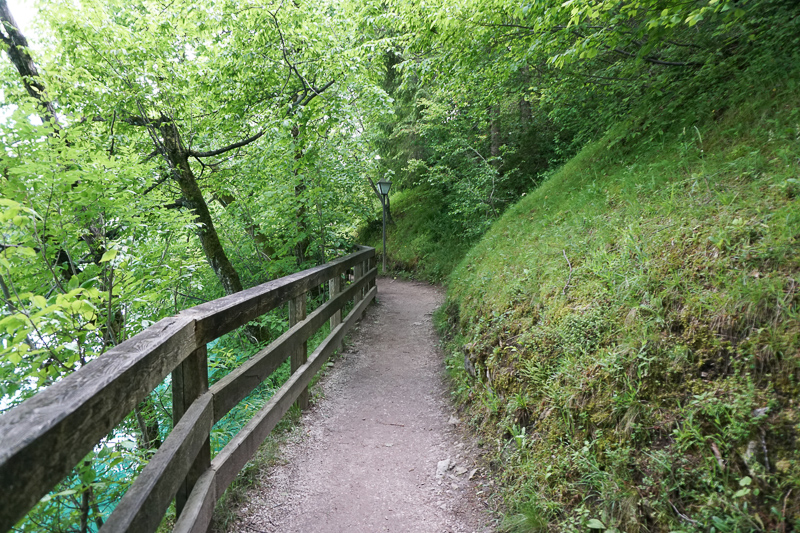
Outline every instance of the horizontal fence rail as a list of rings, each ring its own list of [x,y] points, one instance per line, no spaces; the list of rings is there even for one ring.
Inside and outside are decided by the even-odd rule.
[[[305,407],[309,383],[376,295],[375,249],[359,246],[359,251],[328,263],[197,306],[160,321],[0,416],[0,531],[7,531],[56,485],[168,375],[172,373],[174,427],[101,528],[101,532],[136,531],[156,531],[173,498],[179,515],[174,531],[207,531],[215,503],[294,402]],[[287,302],[289,303],[290,329],[209,388],[206,344]],[[213,426],[289,358],[293,375],[211,461],[209,436]],[[328,281],[331,298],[306,317],[306,293]],[[332,327],[329,336],[307,357],[306,342],[328,321]],[[354,279],[343,291],[342,276],[352,270]],[[349,300],[355,304],[343,321],[342,310]]]

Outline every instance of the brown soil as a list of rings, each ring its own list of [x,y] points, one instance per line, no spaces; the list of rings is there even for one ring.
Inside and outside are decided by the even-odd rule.
[[[470,439],[464,436],[451,406],[444,378],[443,357],[438,353],[430,315],[441,302],[443,296],[431,285],[397,280],[378,279],[378,303],[370,308],[347,348],[324,379],[316,387],[317,398],[281,452],[281,461],[264,473],[259,487],[249,495],[248,503],[240,509],[240,520],[231,529],[246,532],[490,532],[492,520],[480,495],[489,492]],[[439,463],[450,458],[450,464]]]

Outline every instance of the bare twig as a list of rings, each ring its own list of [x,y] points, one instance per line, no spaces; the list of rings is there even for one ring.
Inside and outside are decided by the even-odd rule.
[[[209,301],[198,297],[178,291],[175,291],[177,295],[183,296],[183,297],[195,300],[202,303],[206,303]]]
[[[165,175],[167,176],[163,176],[155,182],[142,193],[143,196],[146,195],[153,190],[166,181],[169,177],[169,175]],[[158,153],[157,151],[150,155],[157,155]]]
[[[680,512],[676,507],[670,500],[669,502],[670,504],[679,517],[688,522],[696,525],[698,522],[689,518],[689,517]]]
[[[721,454],[718,447],[717,447],[716,443],[712,442],[711,444],[711,448],[713,453],[714,454],[721,469],[725,469],[725,462],[721,455]]]
[[[105,351],[109,344],[109,340],[115,346],[119,343],[116,335],[113,329],[113,305],[114,269],[113,265],[109,264],[110,268],[108,276],[108,299],[106,323],[106,334],[104,335],[103,348],[101,353]]]
[[[790,489],[785,496],[782,510],[780,528],[781,533],[786,533],[786,507],[788,499],[792,492],[792,489]]]
[[[383,425],[401,427],[405,427],[405,425],[404,424],[392,423],[387,423],[380,421],[376,421],[379,423]]]
[[[570,270],[569,272],[568,279],[563,289],[562,290],[562,295],[566,295],[566,291],[570,284],[573,271],[573,268],[570,261],[567,256],[565,250],[562,250],[563,255],[565,258],[568,264]]]
[[[109,155],[112,156],[114,155],[115,138],[114,135],[114,128],[117,116],[116,109],[114,111],[111,124],[110,129],[111,144],[109,150]]]

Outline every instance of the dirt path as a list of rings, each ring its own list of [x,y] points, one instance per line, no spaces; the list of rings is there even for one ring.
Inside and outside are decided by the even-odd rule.
[[[480,470],[474,473],[473,452],[468,441],[461,438],[443,380],[444,369],[441,357],[436,351],[431,314],[441,302],[441,294],[427,284],[396,280],[378,279],[378,304],[371,307],[349,346],[321,384],[323,397],[304,415],[300,425],[282,451],[282,461],[263,475],[262,489],[253,492],[246,507],[240,509],[241,520],[234,529],[243,532],[431,532],[490,532],[490,519],[474,492],[480,490]]]

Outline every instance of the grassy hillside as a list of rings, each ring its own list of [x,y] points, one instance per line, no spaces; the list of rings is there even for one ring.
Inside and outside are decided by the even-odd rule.
[[[414,277],[436,283],[443,282],[468,251],[472,242],[462,237],[462,231],[448,214],[445,203],[445,199],[437,189],[422,185],[414,188],[391,194],[392,223],[387,226],[387,269],[395,273],[413,274]],[[382,221],[378,219],[361,231],[359,241],[377,249],[379,267],[381,262],[382,240]]]
[[[781,73],[750,86],[749,95],[721,110],[711,101],[708,115],[670,124],[677,133],[625,143],[644,121],[630,121],[586,149],[505,214],[458,266],[450,278],[448,305],[438,319],[449,336],[450,365],[465,415],[483,433],[499,475],[504,479],[510,515],[505,526],[512,531],[789,531],[800,529],[800,254],[800,92],[789,74]]]

